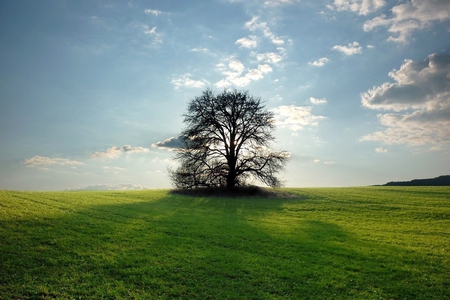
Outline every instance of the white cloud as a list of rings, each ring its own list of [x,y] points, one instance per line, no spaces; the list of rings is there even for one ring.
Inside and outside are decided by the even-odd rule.
[[[53,158],[38,156],[34,156],[34,157],[27,159],[23,162],[27,167],[35,168],[36,167],[41,168],[45,168],[49,166],[57,165],[64,166],[72,166],[83,165],[83,163],[81,162],[76,161],[62,158]]]
[[[363,136],[361,140],[382,141],[388,144],[430,145],[439,147],[450,142],[450,95],[450,54],[433,54],[428,56],[426,60],[418,62],[406,60],[399,70],[390,71],[389,75],[396,82],[387,82],[366,92],[361,95],[362,105],[369,108],[397,112],[378,115],[379,121],[386,129]]]
[[[235,72],[236,72],[236,75],[240,75],[244,70],[245,68],[243,64],[238,60],[231,60],[229,63],[229,68]]]
[[[242,38],[237,40],[235,43],[241,46],[238,48],[255,48],[257,45],[257,37],[254,35],[250,35],[252,36]]]
[[[311,103],[317,105],[322,104],[326,104],[327,102],[327,100],[325,99],[320,99],[312,97],[310,97],[309,100]]]
[[[258,61],[275,64],[279,62],[283,59],[282,56],[276,53],[272,52],[268,52],[268,53],[261,54],[257,54],[256,58],[257,58]]]
[[[189,50],[192,52],[199,52],[208,53],[209,51],[209,49],[207,48],[193,48]]]
[[[205,83],[209,83],[207,81],[195,80],[194,80],[190,78],[191,74],[187,74],[189,73],[182,75],[181,77],[172,79],[172,83],[175,87],[175,89],[177,89],[181,87],[188,87],[197,88],[201,88],[205,86]]]
[[[322,163],[326,165],[336,164],[336,162],[334,161],[323,161]],[[321,163],[321,160],[319,159],[314,159],[313,162],[317,164],[317,163]]]
[[[378,153],[387,153],[388,151],[388,150],[382,147],[377,147],[379,148],[375,148],[375,151]]]
[[[254,31],[258,29],[263,29],[267,27],[267,24],[264,22],[259,22],[259,17],[255,16],[251,19],[251,20],[246,22],[245,25],[245,27],[249,29],[250,31]]]
[[[433,22],[446,20],[450,19],[450,5],[448,0],[439,0],[427,1],[412,0],[393,7],[391,16],[382,15],[365,22],[364,27],[364,31],[370,31],[379,26],[386,27],[391,34],[392,34],[388,39],[395,42],[406,42],[409,36],[416,30],[420,30],[430,26]]]
[[[311,113],[313,107],[309,106],[299,106],[291,105],[289,106],[280,106],[271,110],[275,115],[276,125],[281,128],[287,128],[291,130],[296,131],[300,130],[307,126],[317,126],[319,121],[326,118],[322,116],[316,116]]]
[[[283,39],[280,37],[275,36],[271,31],[269,27],[266,22],[260,22],[258,17],[255,16],[249,21],[245,23],[245,27],[254,32],[255,31],[260,30],[262,31],[264,36],[268,38],[273,44],[277,45],[281,45],[285,43]]]
[[[240,87],[248,85],[252,82],[264,78],[265,74],[272,72],[273,68],[269,64],[274,65],[278,64],[285,56],[285,48],[279,46],[285,43],[283,39],[274,35],[269,28],[266,22],[261,22],[258,17],[253,17],[251,20],[245,23],[246,28],[254,34],[246,38],[239,39],[236,43],[240,45],[240,48],[244,47],[249,48],[258,46],[258,41],[262,38],[267,37],[276,47],[276,51],[257,54],[253,50],[249,55],[256,57],[256,61],[257,65],[255,67],[255,61],[250,61],[254,65],[245,67],[242,62],[233,58],[229,58],[217,65],[219,73],[220,72],[227,77],[216,82],[214,85],[219,88],[226,88],[231,86]],[[256,36],[257,32],[262,32],[264,36]]]
[[[216,87],[221,88],[225,88],[231,86],[241,87],[249,84],[253,81],[255,81],[263,78],[265,73],[272,72],[273,68],[266,64],[258,65],[256,68],[248,70],[244,75],[245,67],[239,60],[232,59],[228,65],[228,69],[226,69],[224,64],[218,64],[219,68],[222,74],[226,75],[226,78],[219,81],[215,84]]]
[[[383,0],[335,0],[333,4],[335,6],[327,6],[330,8],[335,8],[339,11],[351,11],[359,14],[360,15],[366,15],[375,11],[382,7],[387,3]]]
[[[295,3],[300,1],[298,0],[267,0],[265,1],[264,2],[264,7],[273,7],[285,4],[290,4]],[[225,0],[232,3],[239,2],[251,2],[248,0]]]
[[[140,147],[132,147],[129,145],[125,145],[121,147],[112,146],[105,151],[96,152],[91,154],[91,157],[96,158],[116,158],[120,156],[121,154],[126,153],[131,153],[148,152],[149,150],[148,148]]]
[[[324,65],[330,61],[331,60],[325,57],[323,57],[311,63],[310,61],[309,65],[320,67],[324,66]]]
[[[143,11],[147,14],[149,14],[157,16],[162,13],[162,11],[149,9],[147,9]]]
[[[91,157],[98,158],[115,158],[119,157],[122,153],[123,152],[121,148],[114,146],[109,148],[106,151],[102,152],[96,152],[92,154],[91,153]]]
[[[153,43],[158,44],[158,43],[162,43],[162,34],[161,34],[156,31],[157,27],[156,26],[151,28],[147,25],[142,25],[143,30],[145,35],[148,35],[153,37]]]
[[[265,64],[263,65],[257,65],[259,66],[255,69],[251,69],[245,76],[247,78],[253,81],[259,80],[259,79],[263,78],[265,73],[268,73],[272,71],[272,69],[269,65]]]
[[[348,55],[361,54],[362,52],[362,48],[359,43],[355,41],[356,42],[350,43],[349,42],[347,46],[337,45],[336,45],[331,49],[336,50],[344,54],[350,56]]]
[[[298,1],[299,0],[267,0],[264,2],[264,6],[267,7],[272,7],[281,5],[286,4],[291,4]]]

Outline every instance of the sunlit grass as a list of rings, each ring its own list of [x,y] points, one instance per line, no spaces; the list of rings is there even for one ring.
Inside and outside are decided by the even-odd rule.
[[[250,299],[450,299],[450,187],[368,187],[359,188],[285,189],[298,197],[291,199],[193,197],[170,194],[166,191],[112,192],[0,192],[0,299],[93,299],[149,299],[153,298]]]

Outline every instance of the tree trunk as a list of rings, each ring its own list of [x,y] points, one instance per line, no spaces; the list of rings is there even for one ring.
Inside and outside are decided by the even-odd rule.
[[[227,187],[228,189],[232,189],[236,184],[236,166],[235,145],[235,134],[231,132],[230,137],[230,145],[229,156],[227,160],[227,161],[229,168],[229,172],[227,175]]]
[[[236,171],[234,165],[232,166],[230,166],[229,172],[227,176],[227,187],[228,189],[232,189],[236,184]]]

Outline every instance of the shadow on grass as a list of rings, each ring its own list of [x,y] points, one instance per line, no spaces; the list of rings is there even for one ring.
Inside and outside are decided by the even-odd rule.
[[[279,189],[258,187],[259,186],[239,186],[231,188],[223,187],[206,188],[184,189],[173,189],[168,192],[175,195],[181,195],[197,197],[217,197],[221,198],[225,197],[230,198],[245,198],[249,197],[268,198],[285,199],[289,198],[291,199],[299,197],[294,194],[285,192]]]
[[[337,225],[322,219],[309,219],[307,213],[285,217],[283,205],[297,200],[280,200],[257,198],[212,198],[169,195],[154,201],[90,206],[64,215],[2,222],[0,257],[1,297],[10,298],[44,299],[49,298],[142,298],[259,299],[277,298],[306,299],[390,298],[395,299],[442,299],[450,296],[448,281],[435,281],[425,272],[433,269],[426,257],[420,257],[411,252],[394,246],[377,244],[362,240],[345,231]]]

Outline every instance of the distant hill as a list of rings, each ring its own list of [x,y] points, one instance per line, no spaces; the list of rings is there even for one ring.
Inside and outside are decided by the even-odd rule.
[[[409,181],[397,181],[389,182],[383,185],[384,186],[450,186],[450,175],[445,175],[434,178],[426,179],[416,179]]]

